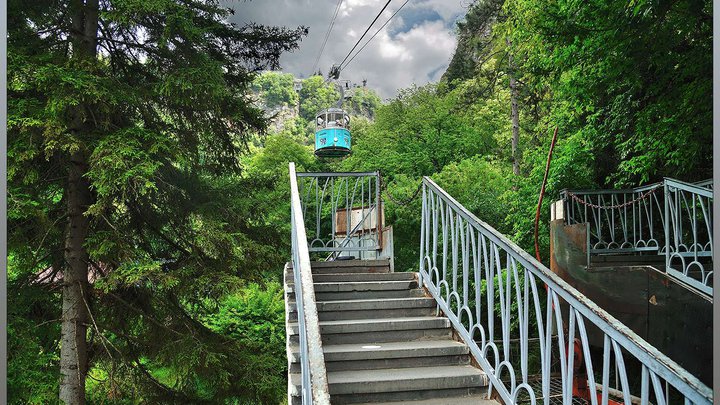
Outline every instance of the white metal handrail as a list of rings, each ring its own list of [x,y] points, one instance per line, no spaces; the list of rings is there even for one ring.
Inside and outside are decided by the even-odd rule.
[[[656,183],[646,186],[621,190],[562,190],[561,195],[565,203],[565,213],[568,224],[581,223],[588,223],[589,231],[588,249],[591,254],[650,252],[659,252],[664,241],[663,231],[664,227],[663,203],[661,194],[663,183]]]
[[[294,286],[298,318],[299,350],[301,370],[301,396],[303,405],[313,404],[330,405],[330,400],[324,356],[322,347],[317,309],[316,305],[309,252],[298,187],[295,166],[291,161],[289,168],[291,191],[291,209],[292,253]]]
[[[505,403],[550,403],[551,380],[561,379],[563,405],[573,402],[573,389],[578,379],[589,387],[600,387],[587,396],[590,404],[607,404],[611,395],[620,394],[624,403],[629,404],[638,396],[643,404],[651,403],[661,405],[681,401],[687,404],[712,404],[713,394],[708,387],[668,357],[659,351],[497,231],[477,218],[426,176],[423,180],[420,261],[420,281],[429,291],[491,381],[488,396],[494,389]],[[602,343],[602,357],[594,356],[598,364],[594,364],[590,338]],[[534,371],[539,371],[540,387],[535,386],[531,378]],[[613,387],[609,381],[612,373],[618,383]]]

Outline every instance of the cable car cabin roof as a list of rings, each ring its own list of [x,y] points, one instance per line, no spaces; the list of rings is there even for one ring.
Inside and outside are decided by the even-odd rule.
[[[316,118],[317,117],[324,115],[328,113],[342,113],[348,115],[349,115],[346,111],[340,108],[329,108],[320,111],[316,114]]]

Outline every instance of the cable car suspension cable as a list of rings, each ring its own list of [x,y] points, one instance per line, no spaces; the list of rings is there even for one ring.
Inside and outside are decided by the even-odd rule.
[[[365,36],[369,31],[370,29],[378,19],[388,6],[391,2],[393,0],[388,0],[380,11],[376,16],[356,43],[348,53],[339,65],[341,67],[344,63],[352,53],[357,47]]]
[[[402,9],[410,0],[406,0],[393,14],[368,40],[352,57],[345,65],[340,67],[340,71],[346,68],[357,56],[377,35]]]
[[[335,10],[327,31],[323,42],[310,74],[312,75],[315,73],[315,69],[318,67],[319,61],[323,53],[332,30],[340,8],[343,0],[338,0]]]

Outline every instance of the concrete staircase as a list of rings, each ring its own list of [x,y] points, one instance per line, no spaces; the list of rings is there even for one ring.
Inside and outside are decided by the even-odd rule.
[[[488,382],[486,375],[478,368],[472,366],[468,348],[453,339],[449,319],[437,316],[435,302],[418,287],[417,273],[391,273],[388,261],[349,260],[330,262],[312,262],[312,270],[323,346],[332,404],[382,403],[387,404],[411,403],[417,405],[444,404],[498,404],[484,399]],[[289,384],[292,404],[299,404],[300,380],[297,315],[291,269],[285,274],[286,308],[286,325],[288,333]]]

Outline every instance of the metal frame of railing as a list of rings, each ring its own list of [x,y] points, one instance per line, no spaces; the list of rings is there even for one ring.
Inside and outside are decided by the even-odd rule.
[[[693,183],[696,186],[704,188],[711,190],[713,190],[713,179],[711,178],[712,179],[708,179],[701,181],[700,181]]]
[[[682,282],[709,295],[713,295],[712,283],[713,271],[704,267],[713,259],[711,209],[713,197],[713,184],[712,179],[691,184],[668,178],[661,182],[637,188],[622,190],[562,190],[561,195],[564,202],[566,224],[588,223],[587,251],[589,255],[608,254],[645,253],[664,255],[667,273]]]
[[[649,252],[657,252],[664,241],[663,202],[657,192],[662,190],[662,182],[646,186],[622,190],[562,190],[561,196],[565,202],[565,213],[568,223],[588,223],[590,235],[588,242],[590,254]]]
[[[435,299],[490,380],[489,397],[495,390],[504,403],[550,404],[550,383],[560,377],[563,404],[572,404],[574,385],[579,375],[591,387],[598,387],[589,398],[591,404],[607,404],[611,394],[621,394],[623,403],[630,404],[637,393],[642,403],[667,404],[682,396],[684,403],[712,404],[712,391],[700,381],[614,318],[504,236],[472,214],[426,176],[423,180],[420,255],[420,281]],[[594,365],[589,340],[592,336],[602,342],[602,358]],[[639,367],[640,387],[631,387],[628,375],[634,371],[633,367]],[[539,367],[541,384],[536,393],[530,377]],[[578,354],[584,357],[581,367],[576,369],[574,362]],[[615,388],[610,386],[611,373],[619,383]]]
[[[303,405],[313,404],[330,405],[330,400],[326,370],[320,334],[319,323],[316,305],[307,238],[301,205],[295,166],[291,161],[289,168],[291,199],[292,259],[295,294],[298,318],[299,352],[301,371],[301,396]]]
[[[707,184],[699,185],[685,183],[680,181],[666,178],[664,182],[664,208],[665,226],[665,244],[666,270],[668,274],[708,294],[713,295],[712,280],[713,276],[712,263],[713,253],[712,216],[713,190]],[[710,269],[705,268],[710,263]]]
[[[331,173],[311,172],[297,174],[305,224],[310,233],[309,252],[330,252],[328,259],[333,259],[342,253],[357,252],[359,257],[364,252],[378,252],[382,247],[382,209],[380,195],[380,176],[378,172]],[[346,233],[337,235],[338,214],[344,212]],[[354,223],[353,211],[360,211],[361,218]]]

